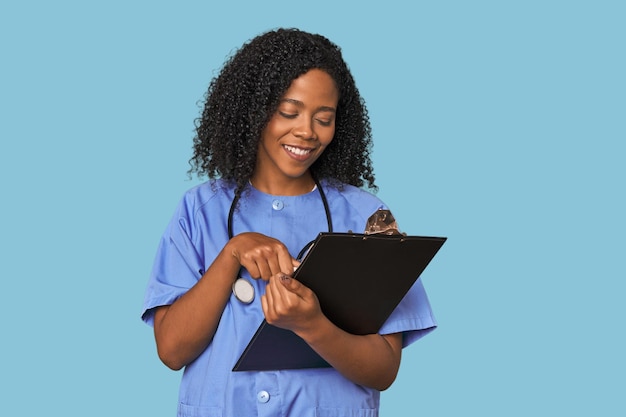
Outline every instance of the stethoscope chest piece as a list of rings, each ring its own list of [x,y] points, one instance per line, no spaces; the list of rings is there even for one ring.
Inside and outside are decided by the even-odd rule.
[[[243,278],[239,277],[235,281],[232,286],[232,291],[235,297],[241,302],[247,304],[251,303],[254,299],[254,288],[252,284],[247,280]]]
[[[232,291],[235,297],[241,302],[245,304],[249,304],[254,300],[255,294],[254,288],[251,282],[239,276],[232,285]],[[315,177],[313,178],[320,195],[324,208],[328,225],[328,231],[333,232],[330,209],[323,189]],[[240,197],[240,193],[235,193],[229,212],[227,222],[228,235],[229,239],[232,239],[234,235],[233,230],[233,219],[236,206]],[[300,259],[310,247],[309,243],[298,256]]]

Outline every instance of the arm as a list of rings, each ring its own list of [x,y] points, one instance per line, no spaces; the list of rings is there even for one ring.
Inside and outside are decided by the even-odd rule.
[[[292,330],[306,341],[321,357],[347,378],[356,383],[383,391],[392,384],[396,377],[400,364],[402,344],[402,334],[381,335],[377,334],[363,335],[354,335],[346,332],[336,326],[325,317],[313,292],[301,283],[282,274],[278,274],[270,279],[266,293],[262,299],[263,309],[268,323]]]
[[[284,271],[289,272],[293,271],[294,262],[283,243],[258,233],[245,233],[234,237],[225,246],[205,273],[193,287],[171,305],[158,307],[154,316],[154,330],[158,354],[163,363],[175,370],[180,369],[198,357],[209,345],[216,331],[222,313],[230,296],[232,285],[241,267],[246,268],[252,277],[268,280],[271,275]]]

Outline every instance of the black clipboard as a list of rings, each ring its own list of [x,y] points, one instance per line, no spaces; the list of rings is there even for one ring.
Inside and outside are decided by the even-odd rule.
[[[446,237],[432,237],[376,234],[332,233],[320,233],[308,254],[292,276],[314,291],[319,300],[322,311],[335,325],[352,334],[372,334],[378,331],[445,242]],[[303,339],[291,331],[273,326],[264,320],[235,365],[232,371],[252,371],[330,367]]]

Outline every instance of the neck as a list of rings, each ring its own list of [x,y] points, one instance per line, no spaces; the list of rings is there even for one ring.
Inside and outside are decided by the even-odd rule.
[[[311,192],[315,186],[315,182],[309,172],[300,177],[291,179],[291,178],[280,181],[263,177],[258,175],[253,175],[250,180],[251,185],[261,192],[272,195],[293,196],[305,194]]]

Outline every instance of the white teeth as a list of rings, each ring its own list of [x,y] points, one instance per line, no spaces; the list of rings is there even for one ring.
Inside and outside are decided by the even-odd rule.
[[[305,155],[311,152],[310,148],[309,150],[298,148],[292,146],[286,145],[284,145],[285,149],[286,149],[290,152],[301,156]]]

